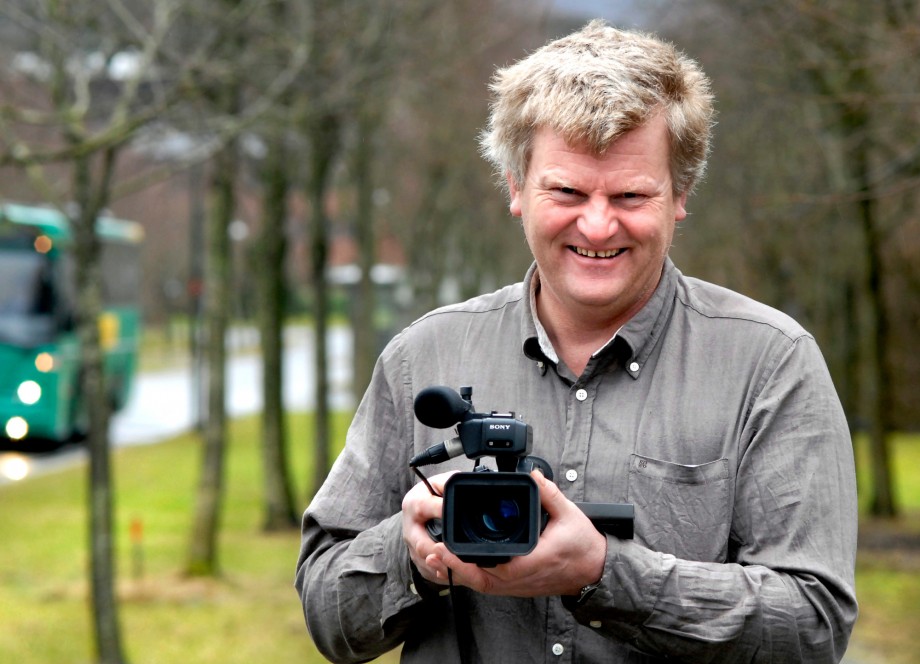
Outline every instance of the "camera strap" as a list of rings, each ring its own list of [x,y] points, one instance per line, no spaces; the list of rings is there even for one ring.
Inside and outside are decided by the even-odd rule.
[[[448,567],[448,583],[459,657],[462,664],[472,664],[472,656],[473,635],[469,617],[470,616],[468,602],[463,590],[454,584],[452,570]],[[442,496],[430,483],[427,478],[418,468],[413,466],[412,469],[423,482],[431,494],[437,496]]]
[[[472,627],[470,623],[470,613],[467,598],[463,590],[453,584],[452,570],[448,569],[448,577],[452,609],[459,656],[462,664],[472,664],[472,658],[473,636]]]

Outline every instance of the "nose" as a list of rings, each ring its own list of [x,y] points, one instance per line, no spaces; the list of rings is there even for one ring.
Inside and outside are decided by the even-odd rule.
[[[616,210],[609,199],[603,196],[592,196],[586,200],[580,211],[577,223],[577,227],[587,240],[594,244],[603,244],[617,232],[619,224]]]

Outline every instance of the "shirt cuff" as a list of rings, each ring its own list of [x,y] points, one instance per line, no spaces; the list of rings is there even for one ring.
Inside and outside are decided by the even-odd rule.
[[[595,591],[589,594],[580,603],[577,596],[562,597],[563,604],[581,624],[615,621],[622,626],[631,625],[639,628],[651,615],[665,579],[669,555],[652,551],[631,540],[621,540],[608,535],[607,557],[602,578]]]
[[[422,600],[418,592],[407,547],[402,536],[402,515],[398,513],[389,518],[388,531],[383,541],[383,552],[386,563],[386,578],[381,609],[381,621],[384,622]]]
[[[412,580],[409,591],[425,600],[434,600],[438,598],[447,596],[451,593],[449,586],[435,583],[424,578],[410,559],[409,565]]]

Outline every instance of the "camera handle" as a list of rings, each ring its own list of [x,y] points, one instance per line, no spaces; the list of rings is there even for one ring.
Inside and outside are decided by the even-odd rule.
[[[589,519],[599,532],[611,535],[620,539],[633,539],[634,533],[634,508],[633,504],[583,503],[574,503]],[[441,519],[437,518],[426,522],[426,530],[433,541],[439,542],[443,541],[443,524]],[[544,512],[544,522],[541,528],[545,526],[546,517]]]
[[[632,539],[634,534],[634,505],[627,503],[595,503],[575,502],[576,506],[586,515],[598,531],[614,536],[620,539]],[[553,481],[553,471],[551,465],[545,460],[533,454],[519,459],[517,464],[516,471],[528,474],[536,469],[541,471],[548,480]],[[541,530],[546,526],[548,515],[543,511]]]
[[[533,455],[529,455],[515,460],[517,465],[513,468],[516,472],[529,474],[534,470],[539,470],[547,480],[553,481],[554,477],[551,465],[544,459],[538,456]],[[501,465],[502,458],[497,459],[500,471],[502,470]]]
[[[634,533],[634,505],[629,503],[590,503],[576,502],[575,505],[586,515],[598,531],[622,539],[633,539]]]

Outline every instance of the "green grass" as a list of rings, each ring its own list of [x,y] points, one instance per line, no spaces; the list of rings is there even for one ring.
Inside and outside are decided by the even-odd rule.
[[[220,546],[221,577],[212,580],[190,579],[182,575],[201,448],[195,436],[183,436],[163,444],[118,450],[114,455],[120,612],[125,650],[132,664],[223,664],[263,662],[322,662],[307,635],[292,580],[299,541],[298,532],[268,535],[261,532],[261,467],[258,451],[258,420],[249,417],[232,423],[226,470],[226,490]],[[92,629],[87,587],[85,465],[0,488],[0,662],[80,664],[93,662]],[[920,629],[920,551],[903,548],[892,550],[860,550],[857,572],[857,588],[861,609],[850,653],[859,664],[920,662]],[[920,544],[920,476],[912,470],[920,467],[920,435],[895,437],[896,488],[905,515],[895,523],[862,520],[862,531],[913,537]],[[305,480],[311,476],[306,447],[312,424],[306,415],[291,416],[292,463],[301,504],[305,504]],[[143,524],[142,570],[136,569],[129,524],[136,519]],[[347,424],[347,415],[336,415],[335,438],[341,441]],[[866,455],[862,441],[857,450],[861,461]],[[381,660],[395,663],[395,654]]]
[[[897,520],[873,520],[866,515],[871,482],[868,445],[865,438],[858,439],[856,448],[862,518],[860,524],[861,542],[876,542],[874,546],[860,546],[857,564],[857,595],[860,605],[860,616],[855,629],[853,650],[863,663],[912,664],[920,662],[920,632],[917,628],[920,614],[920,472],[920,434],[900,434],[892,437],[892,461],[895,497],[902,513]],[[889,542],[888,548],[879,547],[877,542]]]
[[[133,664],[178,663],[322,662],[307,634],[297,596],[292,586],[300,533],[264,534],[261,530],[261,474],[256,418],[233,422],[226,469],[226,489],[220,545],[221,576],[214,580],[185,578],[181,573],[185,560],[196,477],[200,461],[200,445],[194,436],[183,436],[163,444],[119,450],[114,456],[114,475],[116,483],[118,590],[125,653]],[[81,663],[94,661],[87,580],[85,464],[75,468],[0,488],[0,626],[0,662],[35,663]],[[292,466],[298,481],[298,495],[303,496],[305,479],[311,476],[303,443],[292,448]],[[291,441],[308,441],[308,417],[292,417]],[[143,525],[143,543],[136,551],[130,539],[130,523],[137,518]],[[335,424],[336,438],[342,440],[348,419],[338,414]],[[137,552],[142,553],[142,569],[137,569]]]
[[[908,511],[920,511],[920,476],[916,473],[920,463],[920,434],[902,434],[892,435],[891,440],[892,469],[895,487],[895,500]],[[870,476],[870,456],[866,436],[859,436],[857,440],[856,450],[857,464],[859,470],[860,506],[864,513],[867,509],[869,496]]]
[[[915,552],[912,562],[894,560],[891,556],[861,554],[857,572],[857,592],[860,603],[860,615],[855,632],[854,654],[863,656],[859,661],[893,664],[908,664],[920,662],[920,635],[916,626],[920,609],[920,566]]]

